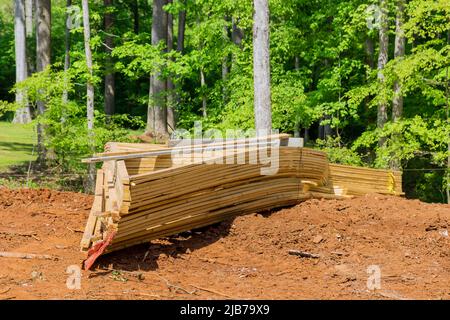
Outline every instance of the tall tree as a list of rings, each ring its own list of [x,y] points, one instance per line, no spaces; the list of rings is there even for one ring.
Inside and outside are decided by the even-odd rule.
[[[449,70],[450,66],[447,64],[445,71],[445,97],[446,119],[446,123],[448,127],[450,124],[450,74]],[[450,204],[450,134],[447,137],[447,170],[446,177],[447,181],[446,182],[446,192],[447,204]],[[450,46],[450,28],[447,31],[447,46]],[[450,23],[450,17],[447,17],[448,22]]]
[[[184,49],[185,36],[186,20],[186,10],[185,8],[179,12],[178,17],[178,22],[177,41],[177,50],[178,52],[183,53]],[[183,3],[184,5],[184,0]]]
[[[90,43],[91,38],[90,23],[89,4],[88,0],[82,0],[83,22],[84,41],[85,53],[86,62],[88,70],[87,91],[87,127],[90,144],[90,146],[92,153],[95,153],[94,135],[94,94],[93,71],[93,66],[92,53]],[[92,192],[94,188],[95,174],[95,164],[89,164],[88,173],[87,189]]]
[[[254,0],[253,38],[253,61],[254,83],[254,105],[255,127],[258,132],[264,132],[269,134],[272,127],[271,100],[270,73],[269,35],[269,9],[268,0]]]
[[[50,65],[51,61],[51,0],[36,0],[36,64],[37,72],[42,72]],[[42,163],[45,161],[46,155],[46,149],[44,145],[44,126],[38,121],[37,128],[37,137],[38,161]],[[39,115],[43,115],[46,109],[45,101],[39,100],[37,103],[37,111]]]
[[[202,109],[201,107],[202,113],[202,115],[205,119],[207,116],[207,103],[206,86],[207,88],[204,70],[204,65],[200,65],[200,71],[199,69],[200,79],[200,88],[202,103]],[[199,41],[199,49],[198,47],[199,52],[201,52],[203,48],[203,43],[204,39],[200,36]],[[198,29],[200,26],[200,17],[198,16],[196,21],[197,27]]]
[[[161,76],[161,72],[159,71],[150,77],[150,89],[147,119],[147,130],[158,138],[164,137],[168,135],[167,124],[167,113],[164,94],[165,94],[166,82]],[[161,41],[166,45],[167,27],[167,19],[163,7],[166,3],[166,0],[153,0],[152,25],[152,35],[151,44],[157,46]]]
[[[176,49],[178,53],[183,54],[185,47],[185,40],[186,18],[186,8],[184,8],[178,12],[178,21],[177,40],[177,44]],[[177,85],[176,102],[178,106],[180,105],[181,97],[179,93],[181,90],[181,84],[178,80]],[[177,115],[176,110],[175,108],[173,118],[174,116],[174,123],[176,123]],[[180,1],[184,6],[185,4],[185,0],[180,0]]]
[[[72,4],[72,0],[67,0],[66,5],[66,13],[65,34],[65,52],[64,67],[64,71],[67,73],[70,67],[70,58],[71,42],[70,31],[68,23],[68,19],[70,18],[68,10],[71,6]],[[63,94],[62,101],[63,99],[63,104],[67,104],[68,100],[68,91],[64,88]],[[61,118],[64,119],[64,116]],[[66,78],[66,82],[68,81]]]
[[[244,36],[243,30],[238,26],[238,20],[236,17],[232,17],[231,22],[232,20],[231,33],[231,38],[232,42],[240,48],[242,49],[242,43]],[[234,64],[236,59],[235,54],[233,54],[232,59],[232,64],[231,68],[234,69]]]
[[[174,111],[175,103],[174,88],[174,84],[171,78],[167,78],[167,123],[168,127],[171,131],[175,130],[175,109]],[[167,49],[169,52],[173,50],[174,46],[173,35],[173,16],[170,12],[167,15]],[[172,3],[172,0],[168,0],[168,3]]]
[[[387,0],[380,0],[380,7],[381,13],[380,17],[379,42],[378,71],[377,77],[379,82],[383,87],[385,82],[384,69],[388,61],[388,55],[389,37],[388,33],[389,29],[388,16],[388,5]],[[383,96],[378,105],[377,116],[377,127],[382,129],[387,121],[387,101]],[[379,145],[383,145],[385,140],[380,138]]]
[[[138,0],[133,0],[132,8],[133,12],[134,31],[135,34],[139,34],[140,23],[139,18],[139,4]]]
[[[225,54],[222,60],[222,75],[223,87],[222,91],[223,97],[223,101],[224,105],[226,103],[228,99],[226,83],[229,71],[229,57],[228,53],[226,54]],[[223,38],[223,40],[226,44],[229,40],[229,33],[228,20],[229,20],[227,16],[224,17]]]
[[[114,48],[114,42],[113,35],[111,34],[114,22],[113,14],[111,11],[113,8],[113,0],[104,0],[105,12],[104,19],[105,37],[106,55],[105,76],[104,83],[105,81],[104,94],[104,108],[105,114],[109,117],[113,115],[115,111],[115,79],[114,64],[111,53]]]
[[[232,18],[232,39],[233,43],[241,47],[244,36],[243,30],[240,27],[239,29],[237,18],[233,17]]]
[[[202,66],[200,69],[200,81],[202,96],[201,95],[202,101],[202,115],[205,119],[207,116],[207,96],[205,90],[206,92],[206,83],[204,71]]]
[[[26,42],[25,13],[25,0],[15,0],[15,21],[14,25],[15,39],[15,49],[16,71],[16,83],[23,81],[28,77],[27,65]],[[26,92],[22,90],[17,90],[16,95],[16,102],[19,106],[15,113],[14,121],[12,122],[25,124],[31,122],[31,113],[30,108],[27,102]]]
[[[404,56],[405,52],[405,37],[403,29],[404,17],[405,4],[405,0],[397,0],[397,6],[395,40],[394,58],[398,59]],[[394,84],[394,94],[392,108],[392,118],[394,122],[399,120],[402,116],[403,110],[403,98],[402,89],[400,84],[397,79]]]
[[[26,24],[26,33],[27,37],[31,37],[33,33],[33,0],[26,0],[25,2],[25,6]]]

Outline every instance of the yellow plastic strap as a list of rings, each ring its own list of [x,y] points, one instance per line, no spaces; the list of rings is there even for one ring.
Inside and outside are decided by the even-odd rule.
[[[394,172],[389,172],[388,187],[388,191],[391,193],[395,193],[395,188],[396,184],[395,177],[393,173]]]

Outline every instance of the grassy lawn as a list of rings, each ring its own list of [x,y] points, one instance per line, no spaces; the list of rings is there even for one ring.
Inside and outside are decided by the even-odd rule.
[[[19,165],[35,159],[37,156],[32,156],[33,144],[35,144],[36,138],[33,126],[29,125],[21,125],[4,122],[0,122],[0,171],[6,171],[9,166],[14,165]]]

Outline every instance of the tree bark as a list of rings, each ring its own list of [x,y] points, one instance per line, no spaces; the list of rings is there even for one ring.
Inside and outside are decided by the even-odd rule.
[[[270,69],[269,36],[269,11],[268,0],[254,0],[253,45],[253,60],[254,82],[254,105],[255,127],[258,134],[270,134],[272,126],[271,105]]]
[[[388,51],[389,39],[388,32],[389,28],[388,21],[388,15],[387,0],[380,0],[380,6],[381,12],[380,21],[379,40],[379,44],[378,71],[378,80],[383,87],[385,82],[385,78],[383,73],[385,65],[388,61]],[[383,98],[381,102],[379,103],[377,113],[377,127],[382,129],[387,121],[387,101]],[[380,138],[379,143],[380,146],[384,144],[385,140]]]
[[[446,116],[447,126],[449,126],[450,124],[449,111],[450,113],[450,78],[449,67],[447,64],[446,71],[446,83],[445,87],[446,105]],[[446,189],[447,203],[450,204],[450,135],[446,138],[448,139],[447,146],[447,172],[446,179],[447,177],[446,185]],[[450,45],[450,30],[448,30],[447,33],[447,45]],[[448,19],[449,21],[450,23],[450,19]]]
[[[33,0],[25,0],[25,5],[26,25],[26,35],[27,37],[31,37],[33,33]]]
[[[68,26],[67,25],[67,20],[70,18],[68,13],[66,13],[65,35],[65,52],[64,69],[65,73],[67,73],[70,67],[70,57],[71,43],[70,30]],[[68,102],[68,91],[65,89],[63,92],[62,101],[65,106]],[[72,4],[72,0],[67,0],[66,5],[66,9],[68,9]],[[64,115],[62,115],[62,121],[64,121]],[[68,79],[66,79],[66,84],[67,86]]]
[[[51,61],[51,0],[36,0],[36,66],[37,72],[42,72],[50,65]],[[45,161],[47,152],[44,143],[44,137],[45,133],[44,127],[38,120],[37,129],[37,140],[38,162],[42,165]],[[45,101],[39,100],[37,103],[37,109],[38,115],[42,116],[45,113],[46,109]]]
[[[243,31],[237,25],[237,23],[236,18],[232,17],[232,39],[233,43],[237,45],[242,48],[242,42],[244,35]],[[255,9],[256,11],[256,7],[255,5]]]
[[[36,63],[37,72],[43,71],[46,67],[50,65],[51,57],[51,0],[36,0],[36,14],[37,18],[36,31],[36,46],[37,50],[36,52],[37,56]]]
[[[237,26],[237,19],[234,17],[232,17],[232,23],[231,38],[232,42],[240,48],[242,49],[242,42],[244,35],[243,31]],[[231,70],[232,68],[233,71],[236,58],[236,54],[233,54],[232,57]]]
[[[222,79],[223,85],[222,90],[223,98],[223,102],[224,106],[227,103],[228,99],[228,90],[227,85],[226,83],[229,71],[229,55],[227,54],[223,57],[222,62]],[[223,37],[226,45],[229,41],[229,29],[227,25],[228,21],[228,17],[224,17],[224,24]]]
[[[168,136],[167,123],[167,113],[164,94],[166,87],[166,81],[161,78],[161,72],[159,71],[150,77],[150,87],[149,102],[147,120],[147,130],[154,134],[159,139]],[[153,0],[152,27],[152,37],[151,41],[152,45],[158,45],[162,40],[166,45],[167,27],[167,19],[163,7],[166,3],[166,0]]]
[[[111,34],[114,23],[114,19],[113,15],[110,11],[114,5],[112,0],[104,0],[104,5],[107,11],[104,16],[104,25],[106,37],[105,36],[106,52],[106,65],[105,76],[104,83],[105,81],[104,94],[104,110],[108,120],[115,112],[115,79],[114,64],[111,53],[114,47],[114,40]]]
[[[365,49],[365,63],[369,66],[371,70],[375,68],[374,61],[374,54],[375,50],[374,47],[374,43],[372,39],[370,38],[366,38],[364,45]]]
[[[202,114],[205,119],[207,116],[207,98],[205,92],[206,84],[205,77],[202,67],[200,70],[200,75],[202,94]]]
[[[26,80],[28,76],[27,65],[25,18],[25,0],[15,0],[15,20],[14,24],[15,36],[15,50],[16,72],[16,83]],[[31,122],[31,113],[30,108],[27,102],[27,95],[25,91],[21,90],[16,90],[16,102],[19,107],[16,111],[13,122],[23,124]]]
[[[134,32],[136,35],[139,34],[140,23],[139,18],[139,4],[138,0],[134,0],[133,3],[133,10],[134,28]]]
[[[185,27],[186,29],[186,15],[187,13],[185,9],[181,10],[178,14],[178,22],[177,39],[177,43],[176,50],[182,55],[184,51]],[[181,98],[180,94],[181,90],[181,85],[180,81],[178,81],[176,86],[176,90],[177,92],[175,94],[176,104],[178,107],[181,103]],[[177,119],[177,114],[175,111],[173,116],[174,118],[174,123],[176,123]],[[182,1],[180,1],[184,4],[186,3]],[[174,108],[175,106],[175,101],[174,103]]]
[[[174,131],[176,126],[175,113],[175,101],[174,84],[171,78],[167,78],[167,123],[169,131]],[[167,48],[168,52],[172,51],[174,47],[173,38],[173,15],[169,13],[167,15]],[[172,3],[172,0],[168,0],[168,3]]]
[[[186,10],[183,10],[179,12],[178,19],[179,19],[178,24],[177,45],[177,51],[181,53],[183,53],[184,49],[185,30],[186,24]]]
[[[94,95],[93,72],[93,68],[92,53],[90,45],[91,34],[90,30],[89,13],[89,4],[88,0],[82,0],[83,21],[84,37],[84,41],[86,62],[89,74],[87,85],[87,127],[90,146],[91,152],[95,154],[94,119]],[[95,178],[95,164],[89,164],[88,172],[87,191],[92,192],[94,188]]]
[[[396,30],[395,39],[395,45],[394,58],[400,58],[404,56],[405,52],[405,37],[403,29],[404,16],[405,4],[405,0],[397,0]],[[401,119],[403,111],[403,100],[402,89],[400,84],[397,79],[394,84],[394,93],[392,111],[392,117],[394,122],[395,122]]]

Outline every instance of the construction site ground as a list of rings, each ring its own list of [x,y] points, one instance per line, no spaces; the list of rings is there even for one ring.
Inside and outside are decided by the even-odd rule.
[[[9,299],[450,299],[450,206],[375,194],[344,200],[308,200],[295,207],[243,216],[208,227],[134,247],[100,257],[91,271],[82,271],[80,290],[67,289],[66,281],[71,274],[66,273],[69,266],[81,267],[85,254],[79,251],[79,243],[94,197],[88,195],[47,190],[11,190],[0,187],[0,251],[47,255],[58,258],[53,260],[0,257],[0,300]],[[379,289],[369,290],[367,285],[374,273],[378,267],[381,272],[381,280]],[[301,257],[289,254],[289,250],[297,250],[320,256],[315,258]]]

